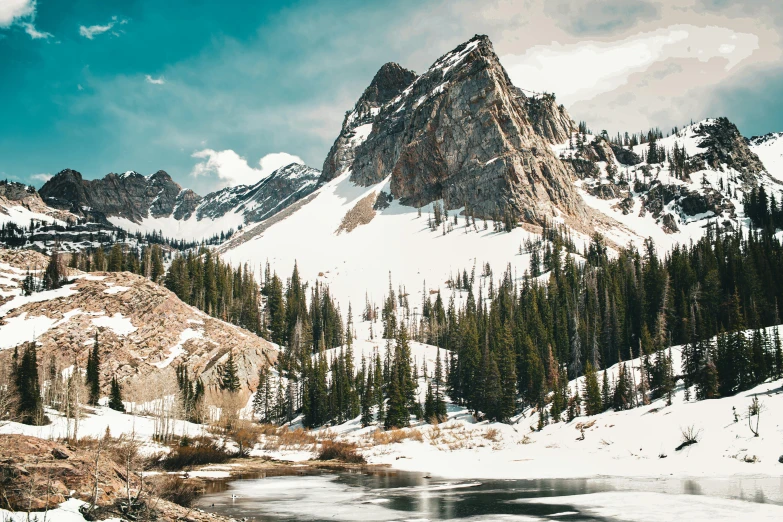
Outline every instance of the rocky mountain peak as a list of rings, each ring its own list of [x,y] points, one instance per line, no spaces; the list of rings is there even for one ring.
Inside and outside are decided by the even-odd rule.
[[[478,217],[493,218],[509,213],[531,222],[542,223],[562,211],[568,215],[581,216],[585,212],[581,200],[572,187],[570,169],[554,155],[549,144],[568,140],[573,123],[564,108],[557,105],[553,96],[530,98],[514,86],[500,62],[487,35],[477,35],[436,60],[430,68],[377,110],[377,114],[358,127],[344,127],[325,163],[323,177],[327,180],[350,170],[352,181],[364,187],[375,184],[391,176],[391,194],[405,204],[418,207],[442,198],[449,209],[466,207]]]
[[[416,74],[412,71],[406,69],[394,62],[390,62],[385,64],[380,68],[363,94],[360,100],[380,106],[386,103],[396,96],[416,79]]]
[[[758,157],[749,147],[749,141],[743,137],[734,123],[724,117],[705,121],[695,129],[696,134],[702,137],[699,147],[705,150],[701,155],[711,169],[719,169],[725,165],[738,171],[744,175],[752,177],[764,171],[765,167]],[[744,181],[751,181],[749,178]]]

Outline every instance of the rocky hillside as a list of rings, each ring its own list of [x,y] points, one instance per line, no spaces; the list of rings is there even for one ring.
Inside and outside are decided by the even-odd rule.
[[[0,360],[9,358],[14,348],[34,339],[38,345],[39,361],[48,365],[52,356],[59,368],[85,367],[87,356],[97,333],[102,360],[102,382],[107,394],[109,381],[115,375],[122,381],[131,382],[157,375],[165,379],[173,379],[176,365],[185,364],[193,376],[201,376],[207,386],[216,386],[220,366],[233,352],[243,388],[252,390],[256,388],[258,369],[276,359],[276,348],[250,332],[211,317],[179,300],[172,292],[142,277],[127,273],[72,273],[72,282],[60,289],[35,293],[30,296],[21,296],[21,283],[28,270],[43,269],[48,259],[37,252],[0,250]]]
[[[384,65],[353,110],[347,115],[341,132],[324,164],[323,179],[327,181],[349,170],[352,182],[368,187],[391,176],[391,194],[405,205],[420,207],[442,198],[448,210],[467,206],[476,217],[492,218],[509,214],[529,222],[541,223],[562,212],[568,217],[585,218],[585,208],[573,187],[570,170],[550,149],[549,144],[568,139],[573,122],[562,106],[557,106],[551,96],[530,98],[512,84],[486,36],[477,36],[440,58],[423,74],[417,77],[395,64]],[[404,81],[414,78],[403,90]]]
[[[79,172],[68,169],[59,172],[40,189],[40,195],[49,207],[66,211],[90,221],[114,225],[132,232],[161,232],[167,237],[190,240],[199,240],[240,228],[244,225],[260,221],[311,193],[318,187],[319,171],[300,164],[292,164],[279,169],[254,185],[225,188],[202,197],[189,189],[184,189],[162,170],[147,176],[132,171],[122,174],[109,174],[101,179],[85,180]]]
[[[49,206],[69,210],[76,214],[91,210],[95,210],[109,216],[123,217],[136,222],[148,216],[155,217],[173,216],[177,219],[187,218],[192,214],[201,198],[190,190],[184,190],[164,171],[159,171],[148,177],[132,171],[121,174],[110,173],[101,179],[91,180],[83,179],[79,172],[66,168],[46,182],[40,190],[40,195]]]
[[[725,118],[715,118],[689,125],[668,136],[656,140],[657,158],[651,160],[649,143],[628,147],[609,142],[607,137],[582,134],[553,148],[564,162],[570,163],[579,180],[577,184],[587,204],[603,214],[615,219],[617,226],[597,228],[618,244],[624,244],[630,239],[651,237],[665,250],[676,242],[683,243],[697,239],[710,227],[733,230],[744,225],[743,196],[763,184],[768,193],[777,194],[783,189],[781,163],[775,161],[774,137],[745,139],[732,122]],[[766,154],[763,161],[757,152]]]
[[[32,187],[20,183],[2,181],[0,185],[0,223],[13,223],[18,226],[29,226],[31,219],[42,223],[61,224],[76,220],[76,216],[69,212],[50,207],[43,202],[38,192]]]

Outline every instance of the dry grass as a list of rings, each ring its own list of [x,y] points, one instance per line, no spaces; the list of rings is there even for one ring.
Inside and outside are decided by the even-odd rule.
[[[340,225],[336,231],[338,235],[344,231],[349,233],[357,227],[361,225],[370,223],[375,216],[376,212],[373,207],[376,200],[377,194],[372,192],[357,202],[356,205],[345,214]]]
[[[262,444],[263,450],[274,451],[284,449],[313,449],[319,438],[327,438],[322,435],[318,438],[310,431],[299,428],[292,430],[285,427],[277,427],[270,425],[265,425],[260,427]]]
[[[484,438],[488,440],[493,442],[497,442],[500,440],[501,436],[500,431],[496,428],[489,428],[484,434]]]
[[[385,445],[395,443],[400,443],[408,439],[420,442],[423,442],[423,436],[420,430],[414,429],[407,430],[403,429],[391,429],[393,430],[383,431],[379,430],[372,433],[371,436],[371,442],[375,445]]]
[[[579,431],[588,429],[595,425],[596,421],[592,420],[593,421],[585,422],[580,422],[575,425],[575,429]]]

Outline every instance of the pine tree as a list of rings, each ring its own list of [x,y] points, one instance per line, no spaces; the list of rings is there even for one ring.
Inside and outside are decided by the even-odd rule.
[[[361,405],[361,421],[362,427],[366,427],[373,423],[373,416],[372,409],[375,402],[375,398],[373,392],[373,386],[374,382],[372,370],[369,370],[367,376],[367,380],[363,391]]]
[[[35,343],[30,343],[26,346],[20,362],[13,364],[12,369],[18,398],[17,412],[22,423],[32,425],[40,425],[47,424],[48,420],[44,414],[43,404],[38,376],[38,367]],[[18,353],[15,349],[14,358],[18,358]]]
[[[585,366],[584,386],[585,408],[585,413],[589,416],[595,415],[601,413],[602,409],[601,399],[601,395],[598,384],[595,370],[591,362],[589,360]]]
[[[239,391],[241,385],[239,380],[237,367],[233,355],[233,351],[229,351],[229,356],[227,362],[223,365],[221,374],[220,389],[233,393]]]
[[[90,405],[97,406],[100,398],[100,357],[99,350],[98,333],[96,332],[92,349],[88,356],[86,371],[86,383],[89,393],[88,402]]]
[[[601,411],[605,411],[609,409],[612,405],[612,400],[613,394],[608,377],[608,371],[604,370],[603,373],[601,393]]]
[[[431,423],[434,423],[436,418],[435,403],[434,396],[431,383],[428,383],[424,406],[424,420]]]
[[[122,412],[125,412],[125,407],[122,399],[120,386],[115,376],[111,380],[110,396],[108,405],[111,409]]]

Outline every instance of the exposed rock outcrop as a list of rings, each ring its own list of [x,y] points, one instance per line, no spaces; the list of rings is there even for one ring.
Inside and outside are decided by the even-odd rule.
[[[586,212],[582,202],[572,186],[569,170],[551,151],[550,142],[567,140],[566,128],[572,123],[569,116],[548,97],[531,100],[512,84],[486,36],[476,36],[436,61],[428,71],[417,78],[397,96],[382,106],[369,127],[356,128],[348,117],[329,158],[343,158],[324,168],[324,180],[351,169],[351,181],[363,186],[375,184],[391,175],[391,194],[405,205],[420,206],[442,198],[449,209],[467,206],[476,217],[494,218],[508,213],[531,223],[542,223],[556,214],[556,207],[567,216],[583,218]],[[346,140],[347,134],[355,129],[362,139]]]
[[[611,151],[612,150],[618,162],[622,164],[627,166],[631,166],[639,164],[642,162],[642,158],[630,149],[621,146],[610,142]]]
[[[736,126],[725,117],[721,117],[716,119],[708,121],[696,128],[696,134],[702,136],[700,147],[706,150],[694,157],[704,161],[709,168],[720,169],[725,165],[736,170],[742,174],[744,182],[754,183],[757,175],[766,169],[756,154],[750,150],[748,140],[742,136]]]
[[[540,96],[526,97],[523,91],[517,89],[519,99],[524,103],[535,131],[549,142],[553,144],[565,143],[569,140],[573,131],[576,127],[575,123],[562,105],[558,105],[553,94],[546,93]]]
[[[83,368],[97,333],[99,341],[103,390],[107,394],[111,378],[116,375],[121,382],[157,374],[173,378],[174,369],[180,364],[185,365],[192,376],[200,376],[207,387],[219,381],[221,364],[227,360],[230,351],[234,354],[240,381],[245,390],[254,390],[257,385],[258,370],[276,359],[277,351],[270,343],[246,330],[211,317],[179,300],[173,293],[141,276],[123,272],[77,274],[74,283],[62,291],[36,293],[36,302],[21,302],[15,306],[8,300],[4,305],[0,326],[13,322],[23,328],[24,322],[36,318],[39,361],[48,361],[52,355],[63,369],[76,363]],[[17,259],[22,264],[2,271],[4,278],[20,283],[32,259]],[[4,253],[13,251],[1,250],[0,262],[17,261]],[[2,350],[0,359],[10,357],[12,350]]]
[[[47,204],[79,215],[86,210],[94,210],[109,216],[123,217],[137,223],[147,216],[156,217],[170,216],[177,207],[181,216],[188,216],[194,209],[200,198],[194,198],[192,194],[182,194],[183,190],[165,171],[159,171],[148,177],[132,171],[121,174],[110,173],[102,179],[85,180],[79,172],[67,169],[58,173],[43,185],[39,192]]]

